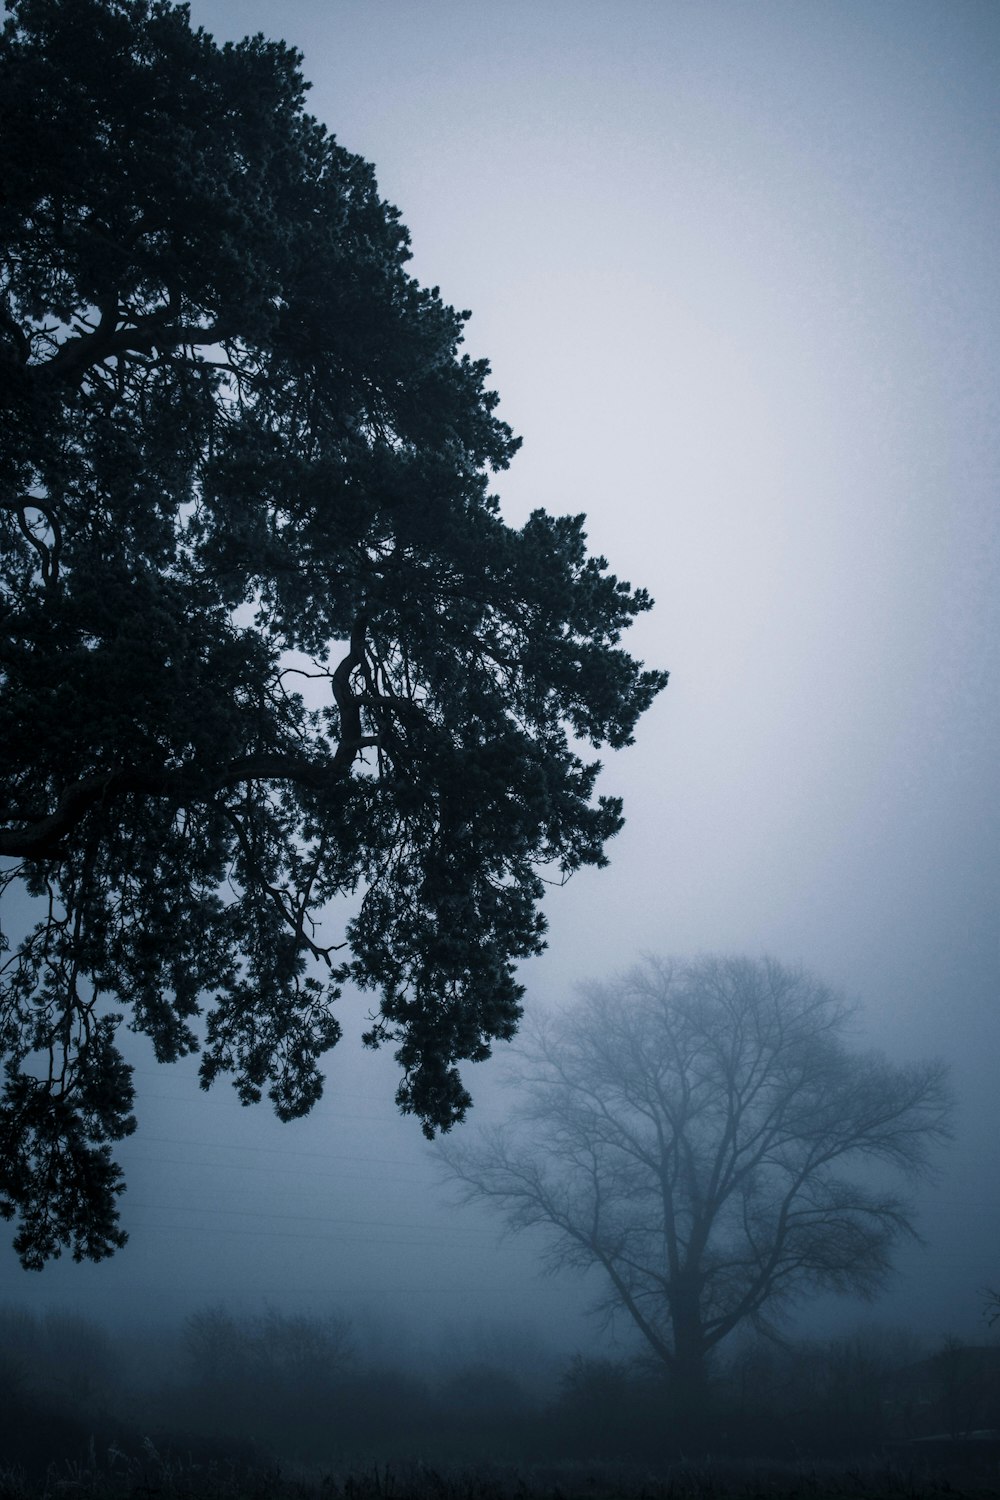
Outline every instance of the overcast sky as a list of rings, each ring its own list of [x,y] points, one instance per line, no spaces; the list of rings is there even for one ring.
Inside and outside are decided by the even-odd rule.
[[[632,634],[632,649],[672,677],[630,751],[608,758],[603,790],[624,794],[628,821],[605,872],[588,872],[549,897],[550,949],[525,967],[529,1002],[564,999],[577,981],[624,968],[642,952],[740,951],[802,962],[864,1004],[868,1037],[901,1058],[937,1053],[951,1061],[962,1106],[957,1143],[923,1206],[924,1251],[910,1254],[874,1316],[982,1339],[979,1288],[1000,1282],[1000,965],[998,364],[997,236],[1000,225],[1000,9],[993,0],[680,3],[676,0],[274,0],[192,0],[192,18],[222,40],[260,29],[302,48],[312,110],[348,148],[368,158],[413,235],[413,274],[472,315],[466,346],[491,360],[503,415],[524,438],[523,450],[497,485],[506,517],[518,524],[533,507],[588,513],[591,545],[658,603]],[[354,1043],[364,1008],[345,1007],[357,1023],[332,1060],[330,1094],[310,1120],[282,1128],[262,1109],[242,1112],[224,1084],[204,1100],[186,1067],[156,1070],[140,1058],[139,1133],[127,1147],[129,1247],[108,1266],[57,1265],[30,1279],[3,1250],[0,1295],[134,1315],[153,1307],[169,1313],[225,1298],[251,1306],[382,1308],[422,1337],[475,1339],[468,1324],[545,1323],[566,1346],[592,1339],[580,1287],[533,1280],[531,1246],[497,1239],[484,1219],[448,1211],[414,1122],[394,1118],[392,1060],[362,1056]],[[469,1076],[491,1118],[503,1108],[483,1069]],[[843,1304],[815,1325],[856,1318]]]

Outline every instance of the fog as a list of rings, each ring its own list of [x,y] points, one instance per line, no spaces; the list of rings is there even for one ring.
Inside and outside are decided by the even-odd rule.
[[[956,1139],[918,1199],[924,1244],[898,1254],[896,1275],[873,1308],[832,1297],[800,1306],[795,1332],[822,1338],[875,1319],[933,1345],[947,1335],[986,1343],[982,1288],[1000,1283],[1000,1164],[996,1085],[1000,1038],[1000,889],[997,432],[1000,349],[995,243],[1000,213],[1000,11],[986,3],[706,3],[346,0],[192,0],[192,18],[221,40],[262,29],[302,48],[312,111],[375,169],[413,235],[413,274],[472,315],[466,347],[490,358],[503,416],[526,441],[497,487],[506,519],[518,524],[533,507],[587,514],[591,547],[657,600],[627,644],[672,677],[627,751],[607,756],[602,790],[624,796],[627,822],[605,871],[585,872],[548,896],[549,949],[523,967],[528,1006],[561,1002],[580,981],[621,971],[644,953],[740,952],[802,963],[859,1002],[858,1040],[902,1060],[937,1055],[949,1062],[959,1105]],[[345,1316],[370,1357],[556,1369],[575,1350],[624,1358],[634,1346],[627,1329],[589,1316],[600,1283],[571,1275],[542,1279],[533,1236],[501,1238],[499,1221],[456,1205],[415,1122],[394,1112],[395,1064],[360,1048],[367,1003],[349,995],[324,1099],[307,1120],[280,1126],[265,1106],[244,1110],[226,1084],[201,1094],[194,1059],[166,1068],[135,1042],[138,1131],[121,1149],[129,1245],[110,1262],[23,1272],[7,1242],[0,1253],[0,1300],[32,1311],[77,1310],[117,1330],[178,1323],[209,1304],[250,1319],[267,1311]],[[498,1061],[468,1069],[476,1122],[500,1120],[513,1101],[497,1084]]]

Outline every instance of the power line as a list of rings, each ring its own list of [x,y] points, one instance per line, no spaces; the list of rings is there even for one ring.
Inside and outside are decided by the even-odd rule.
[[[406,1166],[406,1162],[400,1157],[383,1157],[362,1155],[357,1153],[332,1153],[301,1149],[217,1142],[187,1138],[171,1138],[149,1135],[140,1130],[135,1137],[136,1141],[188,1146],[199,1149],[214,1149],[305,1157],[333,1161],[357,1161],[398,1166]]]
[[[158,1212],[175,1212],[200,1213],[273,1219],[283,1221],[330,1224],[351,1227],[372,1227],[420,1230],[439,1234],[443,1232],[442,1225],[409,1224],[400,1220],[392,1221],[357,1219],[342,1219],[329,1216],[290,1214],[260,1210],[223,1208],[213,1205],[148,1204],[129,1199],[124,1206]],[[459,1233],[481,1236],[494,1237],[489,1230],[460,1230]]]
[[[229,1173],[238,1172],[255,1172],[286,1177],[306,1177],[315,1182],[317,1178],[316,1168],[288,1168],[275,1164],[227,1162],[198,1160],[182,1160],[157,1156],[147,1156],[130,1152],[121,1154],[123,1162],[148,1164],[154,1166],[171,1165],[187,1169],[200,1168]],[[380,1174],[381,1180],[405,1180],[412,1183],[412,1173],[407,1172],[397,1163],[398,1171]],[[377,1158],[359,1158],[358,1161],[377,1161]],[[358,1179],[347,1179],[352,1183]]]
[[[364,1121],[394,1124],[401,1118],[399,1110],[395,1106],[381,1110],[360,1110],[353,1107],[331,1108],[329,1099],[322,1118],[338,1122]],[[201,1103],[208,1103],[209,1095],[199,1088],[182,1094],[165,1094],[142,1089],[136,1092],[136,1106],[141,1109],[144,1102],[151,1100],[166,1102],[187,1108],[196,1097]],[[476,1105],[475,1110],[475,1120],[484,1123],[505,1123],[509,1118],[508,1114],[489,1110],[486,1106]],[[338,1099],[355,1098],[371,1101],[371,1094],[343,1096],[338,1094]],[[215,1093],[212,1098],[226,1097]]]
[[[137,1104],[141,1105],[145,1100],[156,1100],[184,1106],[190,1105],[192,1097],[198,1097],[205,1100],[205,1091],[199,1089],[195,1094],[166,1094],[150,1092],[143,1090],[137,1094]],[[330,1111],[333,1119],[348,1120],[363,1120],[378,1121],[395,1120],[399,1111],[387,1112],[356,1111],[352,1108],[341,1111]]]
[[[203,1226],[188,1226],[144,1222],[130,1227],[133,1233],[148,1230],[161,1234],[177,1234],[193,1236],[201,1236],[205,1234],[237,1236],[243,1238],[279,1238],[303,1241],[321,1241],[334,1244],[347,1244],[371,1246],[376,1244],[410,1248],[425,1248],[439,1252],[441,1246],[427,1240],[413,1240],[366,1236],[358,1237],[349,1237],[334,1236],[328,1233],[298,1233],[290,1231],[244,1228],[229,1228],[212,1225],[209,1231]]]
[[[257,1287],[233,1286],[193,1287],[186,1285],[181,1289],[165,1289],[163,1281],[151,1282],[129,1282],[116,1286],[116,1296],[132,1293],[162,1298],[167,1290],[183,1291],[185,1295],[226,1299],[234,1296],[241,1301],[254,1297],[324,1297],[372,1296],[384,1301],[389,1297],[426,1295],[455,1297],[465,1295],[482,1297],[482,1282],[466,1285],[449,1282],[447,1286],[402,1286],[382,1284],[375,1286],[335,1287],[330,1285],[302,1287],[282,1286]]]

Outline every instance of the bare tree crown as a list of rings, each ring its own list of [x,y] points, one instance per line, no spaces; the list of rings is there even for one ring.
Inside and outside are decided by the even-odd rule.
[[[545,1227],[552,1264],[603,1268],[610,1285],[604,1309],[625,1311],[667,1369],[700,1380],[710,1350],[742,1322],[763,1323],[792,1298],[811,1288],[871,1295],[886,1277],[894,1243],[915,1233],[910,1203],[884,1179],[924,1172],[933,1146],[947,1135],[951,1107],[944,1066],[936,1062],[899,1065],[876,1053],[851,1050],[844,1036],[853,1011],[841,997],[807,972],[764,958],[706,957],[690,963],[651,959],[613,982],[585,987],[576,1005],[538,1020],[519,1050],[517,1077],[522,1102],[516,1125],[444,1153],[468,1200],[490,1200],[515,1230]]]

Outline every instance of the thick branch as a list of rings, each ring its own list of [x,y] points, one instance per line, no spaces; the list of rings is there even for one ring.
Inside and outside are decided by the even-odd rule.
[[[242,757],[212,776],[199,777],[188,771],[136,769],[114,771],[83,778],[65,790],[54,812],[34,819],[27,827],[0,831],[0,856],[33,859],[47,859],[58,855],[60,842],[99,803],[107,804],[129,793],[170,798],[179,806],[208,801],[220,791],[247,781],[288,781],[319,789],[344,776],[359,751],[379,743],[375,736],[361,736],[353,742],[341,742],[333,758],[320,764],[277,754]]]
[[[14,358],[13,362],[21,366],[27,365],[31,350],[30,342],[21,327],[11,315],[4,302],[0,300],[0,328],[7,332],[10,337],[14,351]]]
[[[80,379],[86,369],[122,354],[148,354],[185,347],[211,346],[222,342],[233,335],[232,325],[219,323],[208,327],[197,324],[177,324],[151,319],[146,327],[129,326],[117,327],[117,309],[113,318],[103,317],[95,330],[67,340],[50,360],[33,368],[32,373],[47,379]]]
[[[348,652],[338,665],[331,678],[332,691],[339,712],[341,728],[340,744],[334,757],[333,766],[335,771],[346,770],[355,757],[363,739],[360,700],[353,692],[350,685],[351,674],[364,662],[367,622],[360,616],[355,622],[351,634]],[[376,739],[368,743],[377,743]]]
[[[62,545],[62,532],[54,512],[42,501],[31,496],[26,496],[16,500],[5,500],[0,497],[0,509],[14,514],[21,533],[38,554],[40,560],[43,582],[46,588],[55,588],[58,581],[60,556]],[[44,517],[53,535],[53,543],[50,547],[32,531],[27,519],[26,512],[28,508],[38,510]]]

